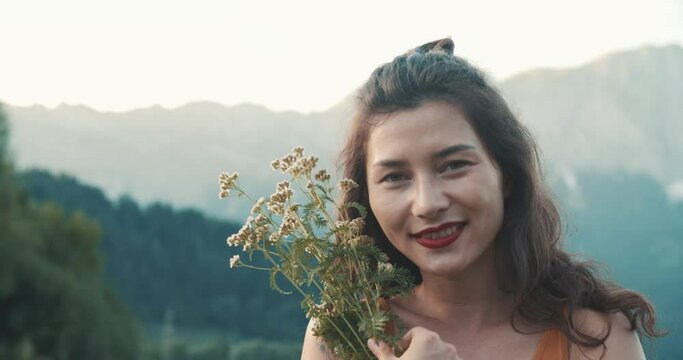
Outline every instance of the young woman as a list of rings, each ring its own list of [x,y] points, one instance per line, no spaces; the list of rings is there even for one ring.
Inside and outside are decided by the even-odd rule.
[[[453,42],[448,38],[421,46],[376,69],[359,92],[358,108],[341,158],[346,176],[360,185],[343,200],[359,202],[370,209],[365,230],[390,257],[392,263],[409,268],[416,277],[416,286],[410,294],[388,300],[391,309],[409,330],[400,344],[405,351],[399,359],[620,359],[645,359],[637,334],[656,336],[654,308],[639,294],[600,279],[589,264],[572,259],[561,247],[562,225],[556,205],[541,177],[535,142],[482,72],[453,54]],[[305,336],[302,360],[335,358],[311,330],[311,322]],[[369,339],[369,347],[380,360],[396,358],[387,344]]]

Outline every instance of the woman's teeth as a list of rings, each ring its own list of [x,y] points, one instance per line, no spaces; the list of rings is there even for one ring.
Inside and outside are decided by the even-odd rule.
[[[457,232],[459,228],[462,225],[455,225],[453,226],[448,228],[437,232],[420,235],[420,237],[430,239],[436,239],[445,237],[451,235],[456,232]]]

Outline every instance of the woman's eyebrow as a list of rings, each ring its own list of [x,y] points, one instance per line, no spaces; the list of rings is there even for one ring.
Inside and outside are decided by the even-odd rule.
[[[433,158],[438,159],[440,159],[446,157],[455,153],[470,150],[474,150],[475,148],[474,146],[466,144],[458,144],[456,145],[450,146],[434,154]]]
[[[376,162],[371,166],[376,167],[381,167],[392,168],[403,167],[407,165],[407,161],[399,160],[392,160],[389,159],[385,160],[381,160]]]
[[[476,149],[474,146],[466,144],[458,144],[456,145],[450,146],[443,149],[432,155],[433,159],[439,159],[447,157],[452,154],[464,151],[472,150]],[[391,168],[402,167],[406,166],[409,162],[402,160],[387,159],[385,160],[376,161],[372,166],[375,167],[382,167]]]

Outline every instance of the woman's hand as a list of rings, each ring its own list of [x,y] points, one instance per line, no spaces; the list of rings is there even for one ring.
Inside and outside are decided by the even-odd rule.
[[[368,346],[375,356],[380,360],[392,360],[396,359],[409,360],[419,360],[423,359],[438,360],[462,360],[458,355],[455,346],[442,340],[438,334],[423,327],[414,327],[405,334],[398,344],[401,348],[406,349],[402,356],[398,359],[394,354],[390,346],[382,341],[375,343],[374,339],[368,339]]]

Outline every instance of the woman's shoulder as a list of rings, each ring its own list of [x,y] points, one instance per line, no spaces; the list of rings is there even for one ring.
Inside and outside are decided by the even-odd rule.
[[[317,320],[315,318],[311,318],[306,330],[302,349],[301,360],[336,360],[336,359],[331,350],[326,345],[323,340],[315,336],[313,332],[313,328],[315,325]]]
[[[570,360],[599,359],[601,358],[605,360],[616,359],[622,359],[627,360],[634,359],[645,359],[642,347],[635,331],[631,329],[630,323],[626,316],[621,312],[605,313],[590,309],[577,309],[572,316],[572,320],[576,329],[588,335],[600,338],[608,335],[605,341],[605,347],[599,346],[592,348],[583,347],[573,343],[570,348]]]

